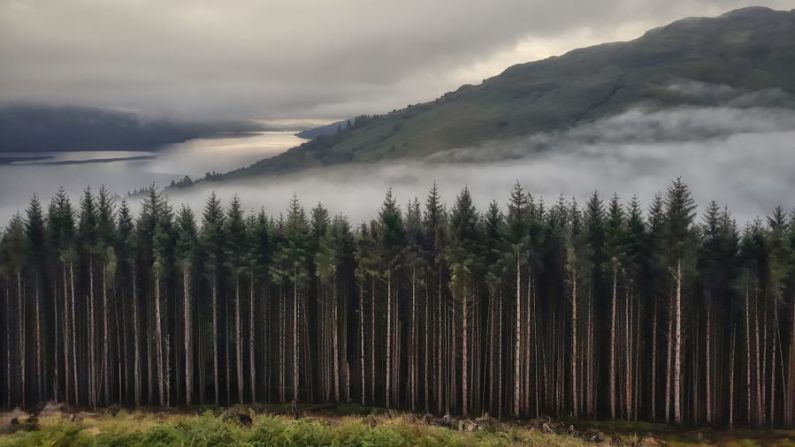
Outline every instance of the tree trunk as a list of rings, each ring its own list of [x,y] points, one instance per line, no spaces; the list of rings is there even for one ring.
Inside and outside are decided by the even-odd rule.
[[[109,353],[110,333],[108,307],[107,284],[107,266],[103,266],[103,293],[102,300],[103,332],[103,355],[102,368],[101,368],[103,380],[104,401],[106,405],[110,403],[110,369],[111,371]]]
[[[674,354],[674,421],[677,425],[682,423],[681,401],[681,352],[682,336],[681,313],[681,284],[682,280],[681,265],[681,259],[677,259],[676,282],[675,317],[675,331]]]
[[[754,298],[754,324],[755,354],[756,392],[755,423],[756,427],[762,425],[764,408],[762,400],[762,383],[763,375],[760,359],[760,345],[759,322],[758,302],[759,300],[758,292],[755,291]]]
[[[140,337],[140,326],[138,314],[139,308],[137,293],[136,271],[133,260],[132,277],[133,313],[134,337],[134,401],[137,408],[141,403],[141,377],[140,372],[141,368]]]
[[[571,347],[572,351],[571,356],[571,373],[572,407],[574,417],[578,417],[578,403],[577,374],[578,362],[577,339],[577,271],[576,265],[572,267],[571,279],[572,277],[571,302]]]
[[[212,332],[213,366],[214,394],[215,404],[217,407],[220,402],[219,366],[218,345],[218,319],[217,315],[218,311],[217,292],[217,272],[213,269],[212,276]]]
[[[338,331],[339,323],[338,318],[337,287],[336,280],[335,278],[334,285],[332,305],[333,306],[332,313],[333,320],[332,318],[333,327],[332,332],[333,354],[333,383],[335,402],[340,403],[340,373],[339,350],[339,336]]]
[[[93,267],[93,259],[89,256],[88,268],[89,276],[88,329],[88,351],[89,355],[88,376],[88,390],[89,404],[92,409],[97,407],[96,369],[95,338],[95,303],[94,290]]]
[[[749,293],[747,281],[746,280],[745,299],[745,311],[746,347],[746,396],[747,422],[750,426],[752,423],[752,386],[751,363],[751,352],[750,329],[750,310]]]
[[[70,262],[70,278],[71,300],[71,327],[72,333],[71,337],[72,353],[72,371],[74,382],[74,395],[75,399],[74,401],[75,405],[79,405],[80,400],[79,385],[79,374],[77,366],[77,341],[76,316],[75,293],[74,270],[73,262]]]
[[[191,406],[192,402],[193,382],[193,354],[192,323],[191,290],[190,265],[183,265],[183,303],[184,333],[185,367],[185,401],[187,406]]]
[[[299,327],[298,329],[299,314],[298,316],[299,308],[297,284],[298,278],[296,270],[293,285],[293,320],[292,324],[293,334],[292,344],[293,342],[292,386],[293,390],[292,395],[293,402],[297,403],[299,399]]]
[[[430,380],[429,371],[429,336],[431,329],[429,326],[429,296],[427,282],[427,274],[426,276],[425,298],[424,307],[424,347],[423,354],[424,358],[423,367],[423,373],[424,381],[423,379],[424,395],[424,409],[427,414],[430,410],[430,389],[429,384]]]
[[[497,392],[497,404],[498,418],[502,418],[503,404],[503,334],[503,328],[502,324],[503,314],[503,300],[502,289],[500,289],[499,293],[497,315]]]
[[[250,292],[249,301],[250,308],[249,312],[249,371],[251,402],[253,405],[257,400],[257,394],[256,359],[256,344],[255,339],[256,335],[255,324],[255,317],[256,307],[254,287],[254,272],[252,268],[250,279],[249,292]]]
[[[54,324],[52,329],[54,339],[54,343],[52,351],[52,364],[54,368],[53,392],[54,402],[60,402],[60,369],[58,360],[59,354],[58,350],[60,342],[59,337],[59,307],[57,301],[58,297],[57,286],[57,280],[53,279],[53,291],[52,295],[53,303],[53,312]],[[57,269],[54,273],[57,275]]]
[[[733,428],[734,422],[734,397],[735,361],[735,353],[736,337],[734,324],[732,324],[730,345],[729,386],[729,396],[728,425],[730,429]]]
[[[41,334],[40,303],[40,289],[38,271],[35,277],[35,325],[36,347],[36,366],[37,388],[37,395],[36,397],[38,401],[44,401],[43,384],[42,353]]]
[[[657,383],[656,379],[657,367],[657,321],[658,323],[657,314],[658,304],[656,300],[654,302],[652,333],[652,355],[650,371],[651,370],[650,396],[651,401],[650,406],[650,417],[651,421],[656,421],[656,397]]]
[[[156,349],[155,349],[157,373],[158,391],[159,402],[161,407],[166,407],[164,365],[163,361],[162,342],[163,338],[161,309],[160,286],[160,273],[155,271],[155,337]]]
[[[416,411],[417,385],[417,362],[416,329],[416,266],[412,266],[412,277],[411,286],[412,290],[411,309],[410,350],[409,354],[410,362],[409,374],[410,382],[410,407],[412,411]]]
[[[672,369],[673,337],[673,296],[670,296],[668,306],[667,350],[666,351],[666,373],[665,396],[665,418],[666,424],[670,422],[671,413]]]
[[[522,332],[521,301],[521,280],[520,259],[518,249],[516,255],[516,311],[515,332],[514,355],[514,390],[513,415],[519,417],[520,413],[521,395],[521,336]]]
[[[711,362],[711,352],[710,348],[711,338],[711,324],[710,301],[707,301],[706,310],[706,329],[705,352],[705,380],[706,416],[706,421],[710,426],[712,423],[712,401]]]
[[[617,267],[613,265],[612,295],[611,298],[611,308],[610,351],[609,360],[610,364],[609,371],[610,379],[609,377],[610,409],[611,419],[616,419],[616,333],[616,329],[617,283]]]
[[[370,364],[371,382],[370,380],[371,397],[372,401],[376,402],[376,353],[375,345],[376,331],[376,314],[375,310],[376,302],[375,295],[376,297],[375,288],[375,275],[371,273],[371,288],[370,323]]]
[[[795,408],[792,407],[795,405],[795,296],[792,297],[791,304],[792,312],[790,316],[790,339],[788,364],[789,368],[789,373],[787,379],[787,393],[785,393],[787,397],[785,405],[785,419],[788,425],[792,425],[795,420]]]
[[[240,313],[240,288],[239,273],[235,272],[235,326],[235,337],[236,359],[236,373],[238,393],[238,402],[243,404],[244,384],[243,355],[241,318]]]
[[[468,382],[469,378],[468,373],[469,366],[468,349],[468,308],[467,310],[468,300],[466,284],[464,285],[462,306],[462,401],[463,415],[465,418],[469,416],[469,408]]]
[[[26,343],[25,312],[25,308],[23,300],[21,271],[17,269],[16,276],[17,281],[18,313],[18,331],[20,371],[20,386],[22,407],[24,408],[27,404],[26,393]],[[9,375],[9,381],[11,380]]]
[[[359,291],[359,312],[358,317],[360,344],[360,371],[361,393],[361,404],[362,406],[366,405],[366,379],[365,356],[365,344],[364,321],[364,284],[361,284]]]
[[[392,333],[391,298],[391,267],[389,267],[387,274],[387,314],[386,312],[387,323],[386,334],[387,332],[386,345],[386,356],[385,379],[385,405],[388,410],[391,405],[391,386],[392,364],[392,349],[391,345],[392,341]]]

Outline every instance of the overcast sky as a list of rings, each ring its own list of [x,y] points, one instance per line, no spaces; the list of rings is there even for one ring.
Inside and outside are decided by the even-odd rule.
[[[35,102],[88,105],[130,110],[148,114],[191,118],[330,119],[383,112],[433,98],[464,83],[475,83],[497,74],[512,64],[535,60],[599,42],[633,39],[648,29],[685,16],[710,16],[748,5],[748,0],[321,0],[211,0],[207,1],[157,0],[0,0],[0,102]],[[755,0],[755,4],[780,9],[795,8],[794,0]]]

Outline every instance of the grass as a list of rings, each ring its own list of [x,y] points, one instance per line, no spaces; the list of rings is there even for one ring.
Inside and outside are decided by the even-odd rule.
[[[0,435],[0,447],[13,446],[195,446],[199,447],[222,446],[280,447],[329,446],[347,447],[360,446],[563,446],[608,445],[609,440],[601,444],[586,441],[577,436],[544,433],[516,424],[501,424],[497,430],[466,432],[426,424],[418,417],[406,414],[386,414],[377,410],[357,407],[339,409],[345,415],[319,411],[300,419],[269,412],[258,414],[247,408],[236,408],[237,413],[252,414],[252,425],[243,426],[217,411],[207,410],[200,414],[120,411],[116,416],[106,412],[81,414],[74,420],[67,414],[58,412],[39,418],[39,430]],[[660,445],[795,446],[793,432],[767,430],[726,432],[675,430],[667,426],[655,424],[589,422],[576,425],[578,429],[613,433],[627,445]]]

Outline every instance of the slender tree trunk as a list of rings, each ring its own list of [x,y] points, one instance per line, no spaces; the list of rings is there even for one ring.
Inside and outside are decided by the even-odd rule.
[[[665,418],[666,424],[670,422],[671,413],[672,369],[673,337],[673,322],[674,318],[673,313],[673,296],[669,297],[668,310],[667,347],[666,354],[666,373],[665,396]]]
[[[361,404],[362,406],[366,405],[366,379],[365,356],[365,343],[364,320],[364,284],[361,284],[359,291],[359,308],[358,319],[359,327],[360,349],[360,371],[361,393]]]
[[[573,413],[576,418],[579,414],[578,405],[577,372],[578,364],[577,337],[577,272],[576,265],[572,267],[571,278],[572,278],[571,301],[571,347],[572,351],[571,356],[571,377],[572,403]]]
[[[625,295],[624,316],[625,322],[624,327],[625,337],[624,335],[625,351],[625,386],[625,416],[627,420],[632,419],[632,360],[632,336],[630,315],[631,313],[631,288],[628,287]]]
[[[772,340],[773,346],[771,349],[770,379],[770,393],[769,410],[768,419],[772,428],[773,424],[774,426],[775,420],[775,407],[776,385],[776,379],[775,375],[776,369],[776,355],[777,353],[775,347],[776,340],[775,335],[775,331]],[[775,308],[774,311],[775,314]]]
[[[332,332],[333,354],[333,381],[335,402],[340,403],[340,353],[338,327],[339,327],[338,308],[339,306],[337,301],[338,295],[336,280],[335,278],[334,284],[334,289],[332,293],[333,298],[332,303],[332,319],[333,327]]]
[[[658,304],[656,299],[654,302],[652,331],[652,355],[650,372],[651,370],[650,397],[651,401],[650,406],[650,417],[651,421],[656,421],[656,410],[657,372],[657,314]]]
[[[616,326],[617,322],[616,317],[617,295],[617,267],[614,265],[613,270],[612,292],[611,301],[610,352],[610,370],[609,375],[610,409],[611,419],[616,419],[616,331]]]
[[[108,287],[107,282],[108,270],[107,265],[103,265],[103,295],[102,299],[103,311],[103,361],[102,370],[104,378],[103,381],[103,385],[105,404],[109,404],[110,402],[111,371],[110,358],[110,339],[111,341],[109,314],[108,307]]]
[[[522,332],[521,301],[521,280],[520,259],[518,249],[516,255],[516,311],[515,332],[514,355],[514,392],[513,415],[517,417],[520,415],[521,393],[520,382],[521,384],[521,336]]]
[[[94,290],[93,267],[93,258],[89,256],[88,268],[89,274],[89,279],[88,326],[88,345],[89,363],[88,368],[89,372],[88,377],[88,390],[89,404],[91,408],[96,408],[97,404],[96,369],[95,338],[95,301]]]
[[[391,309],[392,305],[391,298],[391,267],[389,267],[387,274],[387,313],[386,315],[387,321],[386,355],[385,380],[385,405],[388,410],[391,406],[391,386],[392,364],[392,322]]]
[[[71,300],[71,327],[72,333],[71,337],[72,349],[72,371],[74,382],[74,401],[75,405],[79,405],[80,400],[79,385],[79,372],[77,366],[77,339],[76,318],[75,293],[74,270],[73,262],[70,262],[70,278]]]
[[[233,323],[229,321],[232,315],[229,306],[229,295],[228,291],[224,291],[223,330],[224,335],[223,342],[224,367],[225,379],[225,389],[226,405],[231,405],[231,398],[232,394],[231,389],[232,379],[231,372],[232,366],[231,341],[234,336],[231,329]]]
[[[429,326],[429,296],[427,282],[427,274],[426,277],[425,297],[424,308],[424,346],[423,354],[424,356],[423,369],[424,403],[424,409],[427,414],[430,410],[430,389],[429,384],[430,380],[429,371],[429,334],[431,330]]]
[[[792,297],[791,304],[792,312],[790,316],[790,338],[788,358],[789,373],[787,379],[787,392],[785,393],[787,397],[785,405],[785,419],[788,425],[792,426],[795,421],[795,408],[792,407],[795,405],[795,296]]]
[[[193,351],[192,328],[192,308],[190,266],[186,264],[183,267],[183,298],[184,338],[185,362],[185,401],[187,406],[191,406],[192,402],[193,382]]]
[[[710,340],[711,332],[711,322],[710,301],[707,301],[706,310],[706,329],[705,352],[705,377],[706,381],[705,386],[706,410],[706,422],[711,425],[713,421],[712,414],[712,397],[711,368],[710,364],[712,354],[710,348],[711,338]]]
[[[498,418],[502,418],[503,404],[503,379],[504,375],[503,370],[503,328],[502,324],[503,316],[503,302],[502,287],[499,292],[497,315],[497,394],[497,404]]]
[[[678,424],[682,424],[681,397],[681,353],[682,335],[681,312],[681,290],[682,284],[681,259],[677,259],[676,282],[675,319],[674,365],[674,422]]]
[[[293,336],[293,363],[292,380],[293,389],[292,398],[294,403],[297,403],[299,399],[299,330],[298,326],[299,316],[299,307],[297,283],[298,279],[297,271],[296,270],[293,285]]]
[[[155,349],[157,373],[159,403],[162,408],[166,406],[163,348],[162,343],[163,339],[162,322],[160,288],[160,273],[155,271],[155,335],[156,349]]]
[[[412,290],[411,309],[411,322],[410,337],[411,351],[409,352],[410,364],[410,407],[412,411],[416,411],[417,385],[416,381],[417,377],[417,366],[416,325],[416,266],[412,266],[412,277],[411,286]]]
[[[40,303],[40,288],[38,271],[35,276],[35,327],[36,349],[36,366],[37,388],[37,401],[44,401],[43,382],[42,355],[41,332]]]
[[[371,397],[374,403],[377,400],[376,395],[376,351],[375,347],[376,329],[376,315],[375,308],[376,304],[375,283],[375,275],[371,273],[371,292],[370,315],[370,363],[370,367],[371,379],[370,383]]]
[[[763,424],[763,416],[764,408],[762,400],[762,383],[763,375],[760,359],[760,347],[759,324],[759,320],[758,303],[759,299],[758,292],[755,292],[754,297],[754,322],[755,356],[756,394],[755,421],[755,425],[759,426]]]
[[[9,284],[10,280],[6,275],[6,285],[5,289],[6,301],[5,318],[4,318],[6,337],[6,376],[7,392],[6,401],[9,408],[12,406],[12,387],[13,389],[12,380],[12,369],[11,348],[12,344],[11,339],[11,325],[10,321],[11,315],[11,299],[10,288]]]
[[[462,350],[462,399],[463,417],[469,417],[469,393],[468,384],[469,378],[468,371],[469,367],[468,346],[468,303],[467,288],[465,284],[462,297]],[[466,279],[463,280],[465,283]]]
[[[139,306],[137,295],[137,290],[136,271],[133,260],[132,277],[133,313],[134,339],[134,401],[137,408],[141,403],[141,364],[140,341],[140,326],[138,314]]]
[[[244,386],[243,352],[242,339],[242,323],[240,313],[240,286],[239,273],[235,271],[235,337],[236,359],[236,373],[238,393],[238,402],[243,404]]]
[[[22,407],[25,407],[27,403],[26,388],[26,345],[25,310],[23,299],[21,271],[19,268],[16,273],[18,305],[18,331],[20,371],[20,386]]]
[[[751,352],[750,329],[750,308],[748,284],[746,280],[745,297],[745,310],[746,348],[746,395],[747,423],[752,425],[752,386],[751,363]]]
[[[219,366],[218,345],[218,314],[217,285],[217,272],[213,268],[212,277],[212,332],[213,366],[214,394],[215,403],[216,407],[220,402]]]
[[[250,307],[249,312],[249,372],[251,400],[252,405],[257,402],[257,387],[256,364],[256,344],[255,340],[256,334],[255,323],[256,307],[254,287],[254,270],[252,269],[250,277],[249,292],[249,303]]]
[[[734,395],[735,385],[734,387],[735,373],[735,353],[736,337],[734,324],[732,324],[731,332],[729,370],[729,395],[728,399],[729,403],[728,416],[728,425],[730,429],[733,428],[734,422],[734,408],[735,402]]]
[[[279,400],[283,403],[287,398],[286,390],[287,374],[287,339],[287,302],[284,291],[284,287],[279,286],[279,320],[281,324],[281,327],[279,331]]]
[[[57,284],[56,286],[57,280],[53,279],[53,292],[52,296],[53,302],[53,315],[54,319],[53,334],[54,340],[52,362],[54,369],[53,394],[55,402],[60,402],[60,368],[58,360],[59,356],[59,352],[58,351],[60,342],[59,337],[59,307],[57,301],[58,297]],[[57,269],[54,273],[57,275]]]

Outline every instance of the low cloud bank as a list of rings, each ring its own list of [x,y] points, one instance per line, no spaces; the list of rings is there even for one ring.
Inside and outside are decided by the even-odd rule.
[[[374,217],[387,188],[391,188],[401,202],[406,203],[416,196],[422,201],[433,183],[437,182],[449,206],[462,188],[468,187],[479,206],[485,207],[492,199],[504,204],[513,185],[518,181],[526,190],[548,202],[556,200],[559,195],[576,196],[581,203],[597,189],[604,198],[616,193],[625,201],[636,195],[647,205],[655,193],[666,190],[672,179],[683,177],[691,186],[700,206],[713,199],[728,206],[741,223],[766,214],[779,203],[789,210],[795,205],[795,112],[783,109],[759,108],[687,108],[654,112],[635,110],[564,132],[538,135],[506,142],[497,142],[457,150],[422,161],[395,161],[373,165],[353,165],[307,172],[282,178],[210,184],[184,192],[170,192],[172,202],[201,207],[211,190],[227,201],[238,194],[246,207],[253,209],[264,207],[269,214],[283,212],[294,193],[308,208],[320,202],[332,211],[346,214],[355,222]]]
[[[789,210],[795,207],[795,112],[784,109],[757,107],[753,108],[689,108],[652,112],[636,110],[562,132],[543,134],[456,150],[427,160],[386,162],[373,165],[352,165],[312,170],[289,176],[220,183],[206,183],[184,190],[168,190],[171,204],[187,203],[199,211],[212,190],[226,202],[238,194],[246,208],[276,215],[285,210],[294,193],[307,208],[321,202],[333,213],[344,213],[355,223],[375,217],[387,188],[391,188],[402,205],[417,196],[422,202],[435,181],[449,206],[463,187],[468,187],[481,210],[492,200],[504,205],[515,182],[520,182],[527,191],[551,204],[561,194],[584,202],[596,189],[605,199],[616,192],[625,202],[636,194],[646,207],[656,192],[664,192],[672,180],[680,176],[690,184],[701,208],[711,199],[728,206],[741,223],[766,214],[779,203]],[[95,191],[102,183],[118,194],[155,182],[163,187],[199,158],[220,169],[233,148],[214,145],[220,142],[212,139],[205,147],[193,148],[194,142],[173,153],[165,152],[153,161],[130,161],[97,165],[35,166],[4,166],[0,181],[0,222],[5,223],[12,214],[23,209],[32,193],[37,192],[46,203],[59,185],[63,185],[77,203],[81,189],[90,184]],[[264,143],[248,140],[239,144],[254,144],[260,151]],[[138,198],[130,201],[137,208]]]

